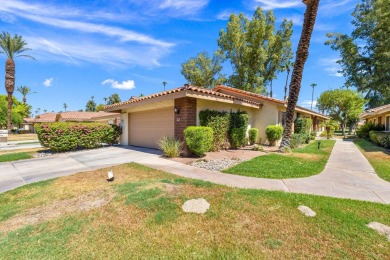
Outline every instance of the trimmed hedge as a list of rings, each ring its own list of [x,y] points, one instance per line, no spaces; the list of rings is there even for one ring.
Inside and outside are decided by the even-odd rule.
[[[55,123],[50,123],[36,124],[35,129],[39,140],[42,146],[47,147],[56,152],[65,151],[87,148],[95,148],[100,147],[103,143],[112,144],[117,143],[120,135],[122,131],[121,128],[115,125],[111,125],[99,123],[82,123],[60,122]]]
[[[217,151],[224,147],[224,146],[228,137],[230,142],[230,143],[234,142],[236,145],[230,145],[234,148],[239,148],[245,143],[245,139],[248,126],[248,114],[244,111],[232,112],[209,110],[204,110],[199,112],[200,125],[210,127],[213,129],[213,151]],[[241,133],[237,134],[239,130],[234,130],[234,135],[232,129],[240,129]],[[239,140],[236,139],[239,138]]]
[[[200,125],[203,126],[211,127],[213,131],[213,144],[212,151],[218,151],[223,148],[228,138],[228,134],[230,125],[230,114],[226,112],[222,112],[213,110],[204,110],[199,112]]]
[[[386,148],[390,148],[390,132],[384,132],[374,131],[370,131],[369,133],[369,137],[372,142],[378,145]]]
[[[270,145],[270,146],[274,146],[279,139],[281,139],[283,133],[283,129],[284,130],[282,126],[274,125],[269,125],[268,127],[267,125],[266,132],[267,140],[269,141]]]
[[[251,128],[249,131],[249,141],[252,146],[254,144],[257,143],[258,139],[258,132],[259,132],[257,128]]]
[[[291,135],[290,140],[290,148],[293,149],[298,148],[300,145],[305,144],[309,144],[310,140],[311,140],[311,136],[307,134],[297,134],[295,133]]]
[[[203,156],[205,152],[207,152],[211,150],[213,146],[213,131],[211,127],[197,126],[188,126],[184,131],[184,135],[186,143],[190,151],[194,153],[195,155],[199,156]]]
[[[379,124],[375,124],[371,122],[368,122],[361,126],[356,132],[357,136],[360,138],[365,139],[369,139],[369,132],[372,131],[384,131],[385,129],[384,125]]]
[[[309,118],[299,117],[295,120],[294,125],[294,133],[297,134],[310,134],[312,125],[312,119]]]

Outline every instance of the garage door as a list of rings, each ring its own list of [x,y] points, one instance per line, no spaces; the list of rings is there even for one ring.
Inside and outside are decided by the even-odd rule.
[[[129,114],[129,144],[131,145],[152,148],[158,148],[157,142],[161,139],[163,135],[173,137],[174,135],[174,111],[173,107],[149,111],[132,113]]]

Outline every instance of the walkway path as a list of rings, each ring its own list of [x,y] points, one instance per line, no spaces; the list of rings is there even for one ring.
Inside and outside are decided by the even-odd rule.
[[[94,150],[63,154],[62,155],[7,163],[0,163],[0,192],[12,189],[24,184],[90,170],[107,167],[128,162],[134,162],[181,176],[208,181],[233,187],[275,190],[290,192],[322,195],[341,198],[346,198],[390,204],[390,183],[383,180],[378,177],[366,159],[355,146],[352,142],[339,140],[336,143],[325,169],[321,174],[306,178],[277,180],[231,175],[186,165],[161,158],[158,151],[144,148],[124,147],[111,147]]]

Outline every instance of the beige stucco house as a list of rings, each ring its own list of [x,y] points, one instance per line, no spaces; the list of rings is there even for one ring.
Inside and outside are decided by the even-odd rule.
[[[361,119],[365,120],[365,122],[371,122],[377,124],[381,124],[385,126],[385,131],[390,131],[390,104],[389,104],[375,108],[367,110],[362,114],[360,116]]]
[[[188,85],[187,84],[181,87],[143,97],[133,98],[123,102],[104,107],[106,112],[115,112],[121,114],[121,124],[123,128],[123,133],[121,137],[121,144],[153,148],[158,148],[157,142],[163,136],[177,137],[177,139],[184,140],[183,132],[186,127],[191,126],[199,125],[199,112],[206,109],[222,111],[247,111],[249,118],[249,129],[254,127],[259,129],[259,135],[263,144],[266,140],[265,135],[265,128],[269,125],[284,125],[284,117],[286,109],[286,102],[284,101],[224,86],[219,86],[212,90]],[[328,117],[305,108],[297,107],[296,111],[296,115],[312,118],[315,123],[313,127],[315,131],[321,131],[319,124]]]

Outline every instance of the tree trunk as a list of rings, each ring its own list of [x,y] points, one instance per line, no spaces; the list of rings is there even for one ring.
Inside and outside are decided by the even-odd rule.
[[[313,108],[314,94],[314,85],[312,88],[312,96],[311,107],[311,111],[313,109],[312,106]]]
[[[26,104],[26,96],[24,96],[23,99],[23,103]]]
[[[351,135],[355,125],[355,122],[351,122],[349,125],[349,134]]]
[[[287,90],[288,80],[290,72],[290,69],[287,69],[287,74],[285,86],[284,91],[284,102],[286,100],[287,96]]]
[[[271,78],[270,85],[270,96],[272,99],[273,93],[272,84],[272,80]]]
[[[6,64],[5,87],[8,95],[8,99],[7,124],[7,129],[10,133],[11,128],[12,112],[12,106],[13,104],[12,95],[14,91],[15,81],[15,64],[13,60],[9,58],[8,58],[6,62]]]
[[[342,130],[342,134],[345,138],[345,130],[346,126],[345,122],[342,122],[341,126]]]
[[[301,86],[302,76],[304,68],[305,63],[307,59],[309,53],[308,49],[310,44],[310,41],[316,18],[319,2],[321,0],[302,0],[306,5],[306,10],[304,16],[304,20],[303,27],[296,55],[296,60],[293,69],[290,87],[288,103],[286,113],[286,127],[285,127],[281,144],[279,150],[283,151],[285,147],[289,147],[290,143],[290,138],[292,131],[292,126],[295,108],[297,103],[300,90]]]

